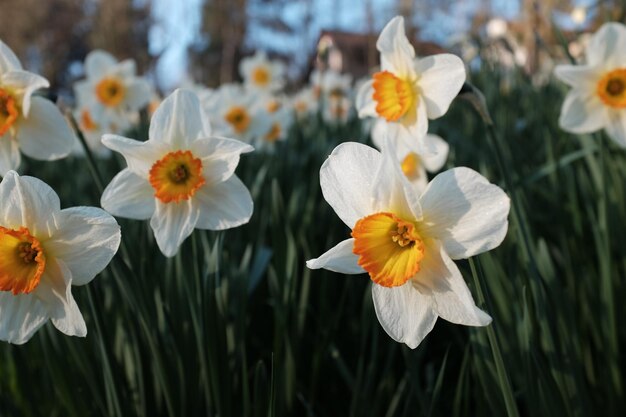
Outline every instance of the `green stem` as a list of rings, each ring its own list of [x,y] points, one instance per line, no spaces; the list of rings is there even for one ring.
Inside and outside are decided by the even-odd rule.
[[[508,417],[519,417],[519,413],[515,400],[509,378],[502,356],[498,337],[496,333],[496,325],[493,323],[486,327],[487,334],[496,367],[496,371],[499,379],[499,383],[504,399]],[[485,295],[487,290],[483,291],[482,283],[485,279],[482,275],[482,267],[479,273],[476,267],[475,262],[479,264],[478,258],[474,259],[470,257],[469,262],[478,297],[479,304],[483,306],[486,302]]]

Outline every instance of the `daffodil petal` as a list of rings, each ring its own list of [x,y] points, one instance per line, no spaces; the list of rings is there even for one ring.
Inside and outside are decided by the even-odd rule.
[[[0,39],[0,75],[6,72],[16,70],[21,70],[22,68],[20,61],[10,48],[4,43]]]
[[[48,321],[48,313],[43,303],[31,293],[27,294],[14,295],[10,292],[1,291],[0,294],[0,340],[19,345],[28,341],[38,329]]]
[[[596,95],[584,95],[575,90],[571,90],[567,95],[563,103],[559,119],[559,124],[561,128],[569,132],[576,133],[590,133],[601,129],[607,124],[608,118],[608,110]]]
[[[179,149],[186,149],[191,141],[199,138],[211,136],[211,130],[208,121],[208,117],[202,110],[197,96],[192,91],[181,89],[177,89],[160,104],[152,117],[149,129],[149,137],[151,141],[164,142],[173,146]]]
[[[626,66],[626,27],[622,24],[614,22],[610,22],[602,25],[602,27],[592,36],[586,49],[587,64],[592,65],[600,65],[606,68]]]
[[[241,153],[253,152],[254,148],[246,143],[233,139],[218,137],[202,139],[197,140],[190,144],[191,152],[202,160],[203,166],[203,175],[205,176],[206,184],[210,185],[224,181],[232,176],[239,162]]]
[[[405,344],[412,349],[416,348],[433,328],[437,319],[437,315],[434,311],[429,297],[423,295],[413,287],[410,281],[403,285],[396,287],[385,287],[372,283],[372,295],[376,314],[381,325],[385,331],[393,340]]]
[[[487,326],[491,321],[491,317],[476,306],[471,294],[457,266],[450,258],[441,244],[434,240],[429,240],[426,244],[425,255],[420,265],[422,269],[414,276],[413,283],[424,296],[431,298],[431,305],[438,316],[452,323],[470,326]]]
[[[608,135],[614,142],[622,148],[626,148],[626,115],[623,114],[623,109],[622,111],[614,110],[609,110],[608,115],[608,122],[605,127]]]
[[[384,212],[389,211],[404,219],[420,219],[422,214],[418,196],[406,177],[403,173],[399,162],[397,158],[393,141],[389,140],[383,143],[382,160],[375,175],[372,187],[375,204],[373,212]]]
[[[105,134],[102,138],[103,145],[110,149],[123,155],[126,161],[129,170],[141,177],[148,178],[149,172],[155,162],[159,160],[166,153],[168,148],[162,143],[151,141],[142,142],[116,135],[109,134]]]
[[[27,225],[31,233],[41,239],[48,238],[55,229],[55,217],[60,210],[60,202],[56,193],[44,182],[34,177],[20,176],[14,171],[9,171],[0,184],[0,219],[4,222],[3,226],[12,228]]]
[[[415,66],[417,74],[420,74],[419,85],[422,93],[420,97],[424,102],[426,106],[427,115],[429,119],[435,119],[440,117],[446,113],[450,105],[459,92],[466,78],[465,67],[463,61],[457,56],[450,54],[437,54],[418,60]]]
[[[424,140],[424,144],[425,148],[434,150],[431,152],[425,152],[421,157],[423,164],[427,171],[432,172],[437,172],[445,165],[449,151],[449,144],[438,135],[431,134],[427,134]]]
[[[232,175],[225,181],[209,186],[203,186],[196,193],[193,198],[193,203],[198,208],[199,214],[196,227],[200,229],[218,230],[222,230],[239,226],[248,222],[253,212],[253,202],[250,194],[247,188],[236,175]]]
[[[199,211],[193,206],[191,201],[185,200],[178,203],[163,203],[159,201],[156,202],[156,209],[150,221],[150,225],[153,230],[158,246],[163,254],[168,257],[172,257],[175,255],[183,241],[192,233],[198,221],[199,215]]]
[[[124,169],[114,177],[110,183],[105,189],[101,198],[101,206],[108,212],[116,216],[139,220],[145,220],[151,218],[155,212],[156,202],[154,195],[155,191],[150,184],[147,179],[140,177],[128,169]]]
[[[508,196],[497,186],[488,182],[482,175],[468,168],[458,167],[439,174],[430,182],[420,200],[423,212],[424,223],[420,227],[419,234],[440,240],[448,255],[453,259],[467,258],[492,249],[498,246],[506,235],[508,227],[508,218],[510,203]]]
[[[132,109],[140,109],[145,106],[150,102],[152,92],[152,88],[150,83],[146,80],[141,78],[136,78],[127,88],[125,102],[128,107]]]
[[[50,251],[56,259],[61,259],[71,272],[73,277],[73,285],[83,285],[89,282],[109,264],[119,247],[121,237],[120,228],[115,219],[103,210],[92,207],[75,207],[60,211],[58,218],[58,230],[46,244],[46,249]]]
[[[42,301],[54,326],[63,333],[69,336],[85,337],[87,333],[86,325],[82,315],[75,301],[71,292],[72,274],[66,265],[61,261],[57,259],[47,261],[46,269],[40,283],[33,294]]]
[[[378,114],[376,111],[377,102],[373,99],[374,90],[373,87],[373,80],[370,79],[363,84],[359,89],[356,96],[355,101],[355,106],[357,110],[359,118],[371,117],[379,118]]]
[[[0,177],[6,175],[7,171],[18,169],[21,162],[21,155],[19,151],[19,146],[17,141],[12,139],[10,133],[0,136]]]
[[[589,94],[594,94],[597,86],[598,81],[602,75],[602,71],[600,67],[596,67],[584,65],[559,65],[555,67],[554,73],[556,77],[566,84],[573,88]]]
[[[325,269],[336,272],[346,274],[359,274],[367,272],[358,265],[358,256],[353,253],[354,241],[352,237],[339,243],[335,246],[327,251],[319,257],[311,259],[306,262],[307,267],[311,269]]]
[[[0,78],[0,85],[9,86],[19,91],[23,98],[22,101],[22,113],[24,117],[28,117],[30,111],[31,95],[37,90],[43,88],[47,88],[49,84],[48,80],[36,74],[20,70],[15,70],[4,74]]]
[[[415,52],[413,47],[408,40],[405,34],[404,23],[404,19],[400,16],[395,16],[383,29],[377,41],[376,46],[381,55],[381,69],[384,71],[389,71],[399,76],[404,77],[410,76],[414,74],[413,65],[413,61],[415,57]]]
[[[27,118],[20,120],[17,138],[21,151],[26,155],[35,159],[51,161],[66,157],[71,152],[76,137],[58,108],[55,104],[48,100],[34,95],[31,99],[29,114]]]
[[[94,50],[88,54],[85,60],[85,70],[86,76],[90,79],[99,79],[106,75],[117,63],[117,61],[110,53],[100,50]]]
[[[337,146],[322,166],[320,170],[320,185],[325,199],[344,223],[351,228],[360,219],[374,212],[373,201],[373,188],[376,172],[382,160],[380,153],[371,147],[362,144],[351,142],[346,142]]]

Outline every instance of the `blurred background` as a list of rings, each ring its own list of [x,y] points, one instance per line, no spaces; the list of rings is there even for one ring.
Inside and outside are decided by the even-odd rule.
[[[496,43],[500,59],[508,65],[522,66],[531,73],[552,68],[545,50],[555,44],[555,26],[571,41],[581,32],[595,28],[601,20],[623,21],[625,8],[620,0],[462,0],[167,0],[0,0],[0,38],[16,52],[27,68],[48,77],[54,90],[64,88],[82,76],[82,62],[89,51],[96,48],[107,50],[120,59],[135,58],[140,72],[148,74],[162,91],[168,91],[189,79],[212,86],[236,80],[239,59],[260,48],[288,63],[290,81],[295,84],[304,81],[316,63],[316,57],[320,51],[331,66],[360,78],[377,64],[375,41],[384,24],[398,14],[406,17],[408,37],[415,42],[418,54],[427,55],[444,48],[453,50],[475,67],[481,64],[476,55],[484,43]],[[574,55],[581,49],[573,46]]]

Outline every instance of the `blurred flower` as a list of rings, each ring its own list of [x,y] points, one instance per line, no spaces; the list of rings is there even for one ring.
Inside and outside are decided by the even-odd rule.
[[[55,160],[67,156],[71,151],[74,139],[73,133],[59,109],[50,101],[41,97],[32,95],[36,90],[48,87],[49,83],[45,78],[23,70],[21,64],[18,59],[9,47],[0,40],[0,176],[4,176],[8,171],[19,167],[21,160],[20,150],[26,155],[35,159],[44,160]]]
[[[107,158],[111,155],[111,151],[102,144],[101,139],[103,134],[113,132],[117,132],[115,126],[110,127],[107,129],[103,129],[101,125],[94,120],[88,107],[83,107],[74,111],[74,116],[90,150],[94,155],[100,158]],[[73,153],[77,155],[84,155],[84,151],[83,146],[77,138],[74,143]]]
[[[346,96],[337,92],[336,93],[328,95],[323,102],[322,117],[327,123],[334,124],[345,124],[349,119],[352,113],[352,101]]]
[[[315,94],[314,89],[310,87],[306,87],[297,92],[296,94],[291,97],[291,105],[298,119],[301,119],[306,117],[317,112],[319,107],[319,103],[318,98]]]
[[[242,59],[239,69],[240,73],[244,80],[245,87],[254,91],[273,92],[280,90],[284,84],[284,76],[285,68],[283,63],[276,61],[270,61],[267,57],[265,51],[259,51],[253,56]]]
[[[465,70],[463,62],[457,56],[450,54],[439,54],[416,60],[414,48],[405,36],[403,18],[398,16],[391,20],[382,31],[377,43],[377,48],[381,54],[381,71],[374,74],[372,80],[362,86],[356,97],[356,106],[360,117],[374,117],[383,119],[389,124],[398,125],[400,134],[407,134],[414,138],[424,138],[428,129],[428,119],[436,119],[445,113],[465,82]]]
[[[192,91],[178,89],[164,100],[154,114],[149,127],[149,141],[142,142],[113,135],[105,135],[102,140],[106,147],[122,154],[129,166],[115,176],[104,192],[101,201],[102,207],[114,215],[139,220],[149,219],[159,248],[168,257],[174,256],[179,247],[195,228],[214,230],[223,230],[247,223],[252,214],[253,204],[250,194],[245,186],[234,173],[241,154],[252,151],[252,147],[236,140],[218,137],[212,134],[207,116],[201,108],[199,100]]]
[[[293,122],[293,113],[292,109],[285,105],[277,97],[265,97],[265,107],[268,112],[267,117],[269,122],[267,131],[257,138],[254,142],[256,150],[263,151],[273,152],[276,142],[283,141],[287,138],[287,134]]]
[[[112,133],[120,133],[129,128],[132,123],[131,119],[138,110],[148,105],[153,96],[153,89],[150,83],[142,77],[136,76],[136,69],[134,60],[126,60],[119,62],[109,53],[99,50],[94,50],[87,55],[85,62],[86,80],[78,81],[74,86],[75,93],[79,108],[89,108],[92,119],[101,126],[103,130]]]
[[[231,137],[242,140],[249,143],[261,137],[267,132],[271,125],[268,116],[267,105],[259,93],[254,93],[247,91],[237,84],[226,84],[221,86],[217,92],[205,98],[202,102],[203,107],[210,118],[211,125],[217,135]]]
[[[626,26],[619,23],[605,23],[591,39],[586,49],[586,65],[558,65],[555,70],[555,76],[573,88],[568,93],[562,106],[559,122],[562,129],[574,133],[590,133],[604,128],[611,139],[621,147],[626,149]]]
[[[437,135],[431,134],[427,134],[424,140],[424,149],[430,149],[430,152],[423,152],[419,153],[412,149],[403,141],[394,141],[395,145],[395,153],[397,160],[401,167],[402,171],[418,193],[423,192],[429,182],[425,171],[433,173],[438,171],[444,166],[448,156],[449,146],[447,142]],[[388,130],[386,125],[383,120],[377,119],[372,128],[371,134],[374,145],[381,150],[385,147],[385,141],[392,138],[388,138]]]
[[[476,306],[458,268],[452,259],[464,259],[497,247],[505,237],[508,226],[509,200],[505,193],[476,172],[464,167],[451,169],[436,176],[421,195],[416,192],[400,169],[391,141],[385,141],[385,149],[382,154],[367,146],[355,143],[343,143],[335,149],[320,169],[320,183],[324,197],[344,223],[352,229],[351,238],[343,241],[319,257],[308,261],[307,266],[313,269],[323,268],[346,274],[368,273],[373,283],[372,293],[376,314],[385,331],[395,340],[415,348],[432,329],[438,316],[453,323],[474,326],[486,326],[492,319]]]
[[[114,219],[101,209],[90,207],[78,207],[61,210],[58,196],[48,185],[36,178],[26,176],[20,177],[15,171],[9,171],[0,184],[0,287],[0,340],[21,344],[29,340],[37,329],[51,319],[55,327],[67,335],[84,337],[87,333],[86,325],[71,292],[71,285],[85,285],[107,266],[117,251],[120,243],[120,228]]]

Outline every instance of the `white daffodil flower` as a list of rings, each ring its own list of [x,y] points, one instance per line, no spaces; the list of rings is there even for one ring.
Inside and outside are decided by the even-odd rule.
[[[302,89],[292,96],[290,100],[291,106],[293,109],[297,118],[299,119],[303,119],[317,112],[319,107],[319,100],[315,93],[314,89],[310,87],[307,87]]]
[[[0,278],[0,340],[16,344],[22,344],[28,341],[37,330],[50,319],[56,328],[67,335],[84,337],[87,333],[86,325],[71,292],[71,285],[86,285],[107,266],[117,251],[120,243],[120,228],[114,218],[101,209],[90,207],[76,207],[61,210],[58,196],[50,187],[38,179],[26,176],[21,177],[14,171],[9,171],[0,184]]]
[[[428,129],[428,119],[435,119],[444,115],[466,79],[465,68],[461,59],[451,54],[438,54],[416,60],[414,49],[405,35],[403,18],[398,16],[391,20],[381,32],[376,45],[381,55],[381,71],[374,74],[373,79],[364,84],[357,93],[356,106],[360,117],[374,117],[383,119],[389,124],[398,126],[402,134],[412,137],[416,148],[422,145],[417,140],[425,137]]]
[[[150,102],[153,92],[151,84],[145,79],[136,75],[136,65],[134,60],[126,60],[119,62],[110,54],[101,50],[94,50],[87,55],[85,62],[85,69],[86,79],[78,82],[73,86],[79,107],[89,106],[92,119],[101,126],[113,125],[120,131],[127,129],[131,124],[130,117]]]
[[[93,119],[89,107],[85,106],[74,111],[74,117],[80,129],[91,152],[96,156],[100,158],[107,158],[111,155],[111,151],[102,144],[101,139],[105,133],[118,133],[116,126],[102,126]],[[84,156],[85,152],[82,145],[78,139],[75,140],[73,150],[73,154],[81,156]]]
[[[477,307],[458,268],[452,259],[467,258],[497,247],[505,237],[508,227],[509,199],[502,190],[471,169],[462,167],[449,170],[437,175],[429,184],[423,193],[418,194],[402,172],[392,149],[387,148],[382,154],[366,145],[348,142],[337,146],[320,170],[320,183],[324,197],[344,223],[352,229],[351,238],[343,241],[319,257],[308,261],[307,266],[313,269],[323,268],[345,274],[368,273],[373,283],[372,293],[376,314],[383,328],[395,340],[415,348],[432,329],[438,316],[453,323],[473,326],[486,326],[492,318]]]
[[[284,64],[278,61],[269,60],[264,51],[257,51],[253,56],[242,59],[240,65],[239,70],[244,82],[245,87],[254,91],[267,92],[275,92],[283,88],[284,84],[284,78],[285,68]]]
[[[163,101],[153,115],[149,129],[149,141],[142,142],[114,135],[105,135],[102,140],[105,146],[123,155],[129,166],[117,174],[106,188],[101,199],[102,207],[113,215],[140,220],[149,219],[158,245],[163,254],[169,257],[174,256],[182,242],[191,234],[194,229],[224,230],[248,223],[253,210],[253,203],[249,191],[234,173],[239,162],[240,154],[253,151],[251,146],[236,140],[213,136],[208,117],[201,108],[199,100],[192,91],[178,89]]]
[[[411,184],[414,185],[418,193],[421,193],[426,187],[428,183],[426,172],[434,173],[440,170],[444,166],[448,156],[449,150],[449,144],[438,135],[431,134],[427,134],[423,140],[425,149],[431,149],[433,152],[425,152],[421,153],[414,150],[404,141],[399,140],[395,142],[395,154],[403,172]],[[394,140],[390,135],[388,127],[384,120],[376,119],[372,128],[371,135],[374,145],[381,150],[385,147],[385,140]]]
[[[555,70],[555,75],[572,88],[568,93],[563,103],[559,120],[560,127],[566,131],[579,134],[594,132],[604,128],[609,137],[622,148],[626,148],[626,26],[620,23],[606,23],[592,36],[586,49],[586,65],[558,65]]]
[[[20,151],[31,158],[42,160],[55,160],[65,157],[71,152],[75,137],[65,119],[57,107],[50,101],[42,97],[32,95],[36,90],[48,87],[49,83],[45,78],[23,70],[21,63],[9,47],[0,40],[0,176],[4,175],[10,170],[17,169],[21,161]]]
[[[294,116],[293,110],[285,105],[284,100],[276,97],[267,97],[264,99],[269,123],[269,127],[265,133],[257,137],[254,143],[256,150],[271,153],[274,151],[276,142],[285,140],[293,122]]]
[[[271,126],[265,101],[261,99],[260,93],[251,93],[238,84],[225,84],[220,87],[218,91],[202,101],[203,108],[210,117],[211,125],[217,135],[231,137],[250,143],[263,136]]]

